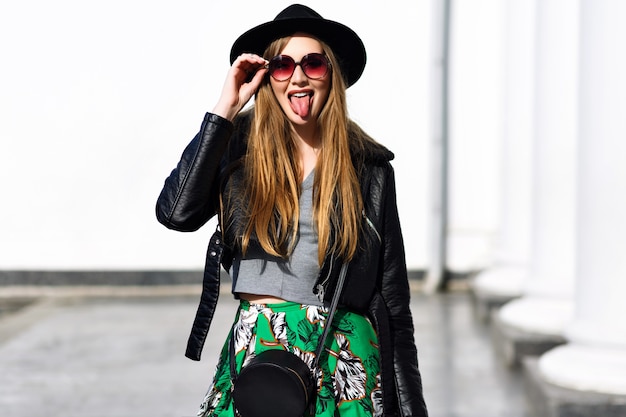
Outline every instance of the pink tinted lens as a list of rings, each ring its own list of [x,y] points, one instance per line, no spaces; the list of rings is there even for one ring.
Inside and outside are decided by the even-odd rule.
[[[306,76],[312,79],[319,79],[325,76],[328,70],[328,62],[325,56],[321,54],[314,53],[306,55],[302,60],[300,64]]]
[[[274,78],[279,81],[283,81],[289,79],[293,73],[296,65],[294,60],[290,57],[285,55],[278,55],[270,60],[269,67],[269,74]]]
[[[293,74],[297,65],[300,65],[303,71],[308,78],[315,79],[323,78],[328,73],[329,64],[327,59],[323,54],[313,53],[304,56],[300,63],[296,63],[290,56],[284,55],[279,55],[271,59],[269,63],[269,74],[278,81],[284,81],[290,78]]]

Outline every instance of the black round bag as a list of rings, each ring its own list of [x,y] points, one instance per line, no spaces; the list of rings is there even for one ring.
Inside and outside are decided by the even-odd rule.
[[[234,384],[232,395],[235,407],[242,417],[301,417],[315,395],[315,385],[313,375],[307,364],[294,354],[284,350],[272,349],[260,353],[243,367]]]
[[[320,357],[323,350],[325,341],[329,334],[347,272],[348,264],[344,263],[341,268],[322,335],[319,340],[311,368],[296,355],[288,351],[280,349],[274,349],[266,350],[258,354],[245,365],[237,376],[235,364],[235,353],[234,338],[231,332],[229,349],[231,380],[233,384],[232,398],[235,408],[241,417],[302,417],[308,405],[315,406],[315,399],[316,389],[315,378],[311,369],[318,370]]]

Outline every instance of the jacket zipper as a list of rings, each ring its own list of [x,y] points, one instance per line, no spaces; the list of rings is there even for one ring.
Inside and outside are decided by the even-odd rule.
[[[317,284],[317,296],[318,300],[322,303],[324,302],[325,290],[325,286],[328,282],[330,278],[330,276],[332,272],[334,260],[334,254],[331,254],[329,267],[328,272],[326,276],[323,281]]]
[[[325,291],[325,287],[329,280],[332,272],[334,260],[334,255],[331,255],[330,259],[330,263],[327,275],[321,282],[317,284],[316,289],[317,287],[317,297],[320,302],[324,302]],[[363,210],[362,214],[367,224],[375,234],[380,244],[382,244],[382,239],[380,234],[369,217],[366,214],[364,210]]]
[[[364,210],[363,211],[362,213],[365,220],[368,225],[376,235],[378,239],[379,243],[383,244],[382,243],[382,239],[380,234],[377,230],[373,223],[366,214]]]

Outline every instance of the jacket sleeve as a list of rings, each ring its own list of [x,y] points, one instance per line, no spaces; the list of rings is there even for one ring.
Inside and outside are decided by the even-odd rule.
[[[383,222],[384,231],[383,240],[383,274],[381,282],[381,293],[389,315],[390,329],[393,346],[393,359],[400,413],[401,417],[427,417],[427,411],[423,396],[421,378],[418,366],[417,351],[414,340],[414,327],[410,307],[410,292],[407,274],[404,246],[399,219],[396,200],[395,179],[392,167],[387,176],[383,199],[384,203]]]
[[[196,231],[218,212],[219,206],[219,173],[221,161],[233,130],[233,125],[230,121],[208,112],[203,121],[200,131],[185,149],[178,164],[166,180],[156,204],[156,213],[158,221],[170,229],[180,231]]]

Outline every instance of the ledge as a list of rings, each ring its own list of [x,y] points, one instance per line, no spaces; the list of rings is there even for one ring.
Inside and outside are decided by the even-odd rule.
[[[567,342],[562,336],[553,336],[542,334],[531,333],[509,326],[500,319],[496,310],[491,316],[491,329],[493,342],[495,350],[506,365],[511,368],[515,368],[521,365],[524,358],[528,357],[539,356],[551,349]]]
[[[202,283],[203,270],[64,270],[0,270],[0,288],[8,286],[131,286],[190,285]],[[408,270],[409,281],[422,281],[425,274],[423,270]],[[224,270],[221,277],[222,282],[230,282],[230,276]]]
[[[612,395],[570,389],[557,386],[549,383],[542,379],[538,367],[538,358],[525,358],[523,362],[523,370],[525,378],[526,390],[529,400],[534,409],[536,417],[578,417],[587,416],[620,417],[626,416],[626,396]]]

